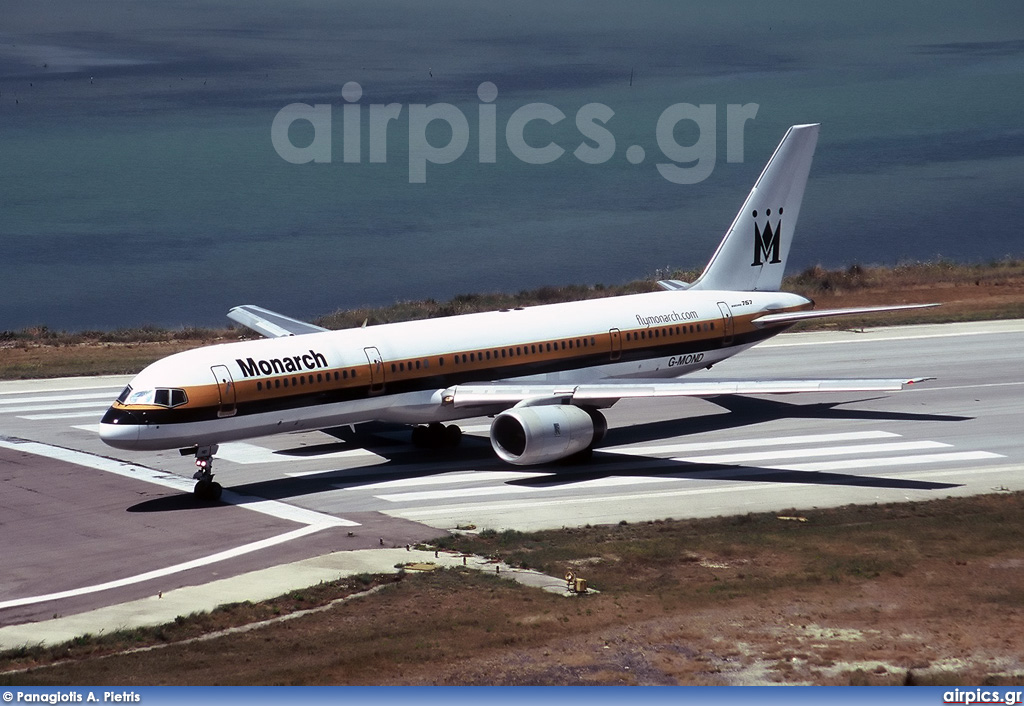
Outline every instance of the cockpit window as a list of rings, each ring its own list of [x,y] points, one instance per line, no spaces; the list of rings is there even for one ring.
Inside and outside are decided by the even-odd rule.
[[[151,389],[143,389],[141,390],[134,390],[128,395],[127,404],[134,405],[151,405],[155,403],[154,398],[155,394],[155,390]]]
[[[132,388],[129,384],[119,395],[116,400],[121,403],[125,403],[129,396],[132,391]]]
[[[121,396],[126,398],[125,403],[131,405],[150,405],[168,407],[175,407],[187,403],[187,396],[184,390],[180,389],[159,388],[153,389],[133,390],[129,387]]]

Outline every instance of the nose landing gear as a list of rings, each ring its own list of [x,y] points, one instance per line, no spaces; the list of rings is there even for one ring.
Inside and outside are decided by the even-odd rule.
[[[221,485],[213,480],[212,464],[214,455],[218,449],[217,445],[195,447],[194,451],[197,470],[193,476],[197,481],[193,492],[197,499],[209,502],[215,502],[219,500],[223,489]]]

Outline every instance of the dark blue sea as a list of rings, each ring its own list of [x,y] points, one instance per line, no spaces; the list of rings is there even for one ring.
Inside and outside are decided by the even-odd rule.
[[[887,264],[939,258],[976,262],[1024,255],[1021,225],[1024,182],[1024,4],[1009,2],[849,3],[735,1],[696,3],[655,0],[568,2],[265,0],[227,1],[3,0],[0,23],[0,330],[37,325],[69,329],[222,324],[228,307],[249,302],[307,318],[343,307],[566,283],[619,283],[671,268],[700,268],[707,260],[788,125],[820,121],[821,135],[793,250],[792,271],[812,265]],[[291,163],[275,145],[271,127],[293,103],[319,107],[316,120],[284,121],[285,140],[306,163]],[[658,166],[675,166],[691,183],[674,183]]]

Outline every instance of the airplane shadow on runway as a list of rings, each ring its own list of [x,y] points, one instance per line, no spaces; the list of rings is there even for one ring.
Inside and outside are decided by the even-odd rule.
[[[844,409],[840,405],[868,402],[885,397],[881,397],[839,402],[817,403],[795,403],[772,399],[765,399],[732,395],[722,395],[703,399],[725,409],[727,413],[711,414],[613,429],[614,439],[608,440],[617,445],[646,442],[665,438],[733,429],[786,419],[855,420],[872,420],[882,422],[924,421],[941,422],[971,421],[974,417],[870,410]]]
[[[396,425],[360,425],[355,432],[347,427],[324,431],[340,441],[279,451],[283,462],[289,457],[312,457],[361,447],[385,458],[383,463],[292,478],[286,477],[234,486],[230,490],[246,497],[281,500],[383,482],[455,472],[482,471],[514,471],[518,469],[497,459],[487,439],[466,435],[459,449],[424,450],[396,441],[392,432],[409,428]],[[590,460],[523,467],[518,470],[546,474],[506,481],[507,486],[546,487],[566,486],[609,477],[653,477],[698,480],[716,480],[928,490],[948,489],[960,485],[846,473],[783,470],[744,465],[707,464],[604,452],[598,447]],[[617,445],[634,444],[748,426],[783,419],[909,421],[966,421],[973,418],[961,416],[848,409],[839,407],[848,402],[803,404],[730,395],[707,399],[727,411],[722,413],[647,423],[611,429],[606,442]],[[132,512],[154,512],[190,509],[201,505],[189,493],[150,500],[127,509]]]

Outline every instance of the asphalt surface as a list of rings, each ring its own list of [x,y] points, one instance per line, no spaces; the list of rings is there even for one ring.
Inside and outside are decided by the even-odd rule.
[[[0,540],[4,549],[0,582],[0,626],[50,619],[195,587],[187,594],[197,610],[216,606],[219,595],[202,587],[330,553],[359,549],[402,547],[458,527],[531,529],[908,500],[1024,489],[1024,320],[782,336],[691,378],[832,378],[933,376],[937,379],[899,393],[835,394],[626,401],[607,411],[610,433],[589,464],[521,469],[497,461],[487,441],[487,419],[466,420],[464,445],[458,450],[428,453],[410,447],[408,430],[375,429],[352,439],[319,432],[288,435],[223,445],[214,470],[227,491],[224,503],[206,507],[190,499],[192,461],[173,452],[123,453],[102,445],[95,431],[100,415],[128,380],[125,376],[0,383]]]

